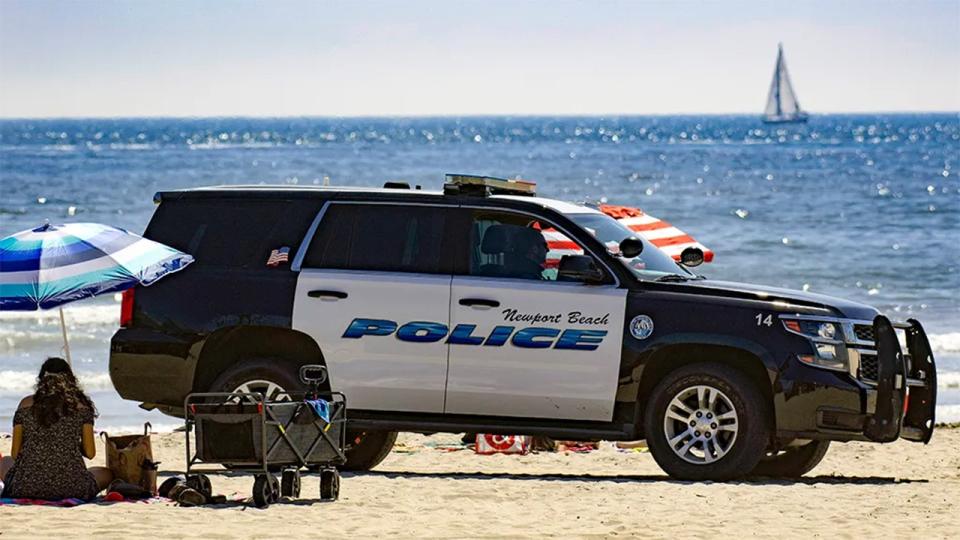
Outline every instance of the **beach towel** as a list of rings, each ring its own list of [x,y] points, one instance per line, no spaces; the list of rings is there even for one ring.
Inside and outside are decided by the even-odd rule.
[[[27,506],[73,507],[86,504],[98,503],[133,502],[150,503],[169,502],[164,499],[157,497],[139,500],[127,499],[116,493],[108,493],[108,494],[89,501],[76,498],[71,498],[53,501],[40,499],[18,498],[0,498],[0,506],[12,506],[16,505]]]
[[[328,424],[330,421],[330,407],[328,401],[321,399],[308,399],[304,401],[310,405],[316,414]]]
[[[62,507],[72,507],[87,503],[88,502],[81,499],[74,498],[52,501],[35,499],[13,498],[0,498],[0,506],[23,505],[43,506]]]

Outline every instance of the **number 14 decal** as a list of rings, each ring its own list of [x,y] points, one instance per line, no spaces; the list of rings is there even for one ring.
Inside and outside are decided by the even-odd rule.
[[[764,325],[768,327],[772,327],[773,323],[772,315],[767,315],[764,317],[763,313],[758,313],[755,317],[758,326]]]

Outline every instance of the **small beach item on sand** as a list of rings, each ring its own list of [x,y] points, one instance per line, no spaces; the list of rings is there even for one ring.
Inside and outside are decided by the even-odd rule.
[[[556,441],[556,452],[588,453],[599,449],[599,443],[591,441]]]
[[[138,285],[149,285],[164,276],[183,269],[194,260],[190,255],[119,228],[95,223],[74,223],[57,226],[48,224],[0,239],[0,311],[31,311],[42,309],[60,308],[60,319],[66,359],[71,360],[62,305],[71,302],[107,293],[124,291]]]
[[[152,426],[145,422],[143,435],[128,435],[111,437],[105,432],[100,433],[105,442],[106,456],[106,465],[111,471],[116,479],[136,486],[155,495],[157,491],[157,467],[158,463],[154,462],[150,435]]]
[[[475,452],[480,455],[501,454],[517,454],[524,455],[530,452],[531,446],[531,436],[487,434],[477,434],[476,441]]]

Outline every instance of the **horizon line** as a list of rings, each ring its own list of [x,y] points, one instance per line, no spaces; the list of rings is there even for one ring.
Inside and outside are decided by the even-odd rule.
[[[460,114],[448,113],[426,114],[349,114],[343,115],[331,114],[276,115],[240,114],[200,116],[192,115],[121,115],[99,116],[10,116],[0,115],[0,121],[94,120],[145,119],[156,120],[258,119],[263,120],[284,119],[443,119],[511,117],[518,118],[572,118],[615,117],[619,118],[634,117],[707,117],[746,116],[762,118],[763,113],[747,112],[697,112],[641,113],[466,113]],[[866,111],[827,111],[816,113],[808,113],[811,117],[822,116],[889,115],[927,114],[932,115],[957,115],[960,120],[960,109],[956,110],[888,110]]]

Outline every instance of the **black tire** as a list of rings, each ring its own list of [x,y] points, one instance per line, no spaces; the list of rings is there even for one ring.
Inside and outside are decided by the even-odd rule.
[[[300,471],[293,469],[287,469],[282,472],[281,481],[281,495],[285,497],[297,498],[300,496],[301,488],[301,480]]]
[[[720,481],[744,477],[750,473],[764,455],[768,440],[769,407],[756,385],[743,373],[725,365],[710,363],[698,363],[685,366],[668,374],[651,392],[644,413],[645,428],[647,443],[656,462],[667,474],[676,479],[699,481],[711,480]],[[710,430],[712,435],[702,432],[703,437],[714,437],[713,442],[702,439],[700,431],[696,431],[696,440],[691,447],[688,443],[694,439],[692,433],[684,438],[674,435],[680,450],[687,449],[682,457],[669,443],[666,430],[686,431],[686,423],[671,419],[667,428],[667,409],[675,397],[679,398],[696,387],[706,387],[722,393],[716,402],[725,407],[723,414],[718,414],[716,422],[721,423],[720,430]],[[736,414],[734,431],[722,425],[720,418],[727,416],[731,409]],[[699,423],[701,407],[696,408],[696,419],[691,405],[690,421]],[[692,454],[698,451],[703,455],[699,462],[693,462],[699,457]],[[717,449],[727,444],[722,454],[709,448]],[[691,396],[698,402],[701,396],[697,393]],[[710,462],[706,461],[708,451]]]
[[[339,472],[335,469],[322,469],[320,472],[320,499],[324,501],[335,501],[339,498],[340,480]]]
[[[781,478],[798,478],[811,471],[822,461],[830,446],[830,441],[814,440],[804,445],[796,447],[789,447],[783,451],[776,454],[764,456],[751,473],[751,476]]]
[[[233,392],[246,383],[254,381],[264,381],[275,384],[281,389],[288,392],[293,391],[301,391],[305,388],[298,378],[298,367],[280,359],[261,358],[241,361],[218,376],[211,385],[209,392]],[[264,395],[269,400],[275,396]]]
[[[342,470],[351,471],[365,471],[370,470],[384,460],[392,449],[397,437],[397,432],[379,431],[352,431],[348,430],[346,434],[346,442],[347,448],[346,453],[347,462],[339,468]]]
[[[272,476],[260,474],[255,477],[255,481],[253,487],[253,501],[256,507],[261,508],[267,508],[275,499],[273,492],[273,482],[271,482]]]

